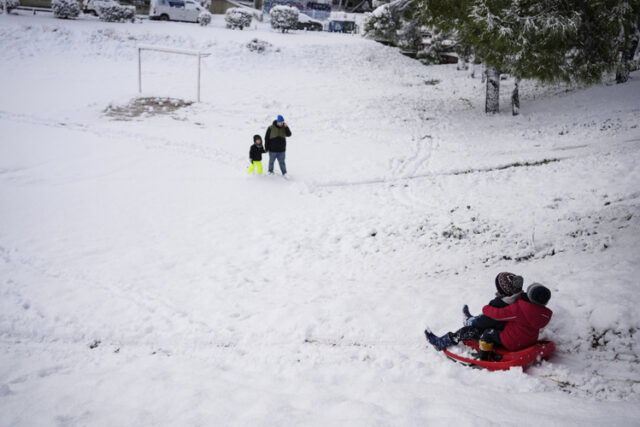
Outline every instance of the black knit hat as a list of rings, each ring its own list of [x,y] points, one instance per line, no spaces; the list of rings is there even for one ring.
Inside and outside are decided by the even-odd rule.
[[[514,295],[522,291],[523,281],[523,277],[507,272],[500,272],[496,277],[495,282],[496,288],[499,294],[503,296],[509,296]]]
[[[544,286],[538,283],[532,283],[527,289],[526,293],[530,302],[540,305],[545,306],[548,302],[550,300],[551,294],[550,290]]]
[[[256,134],[256,135],[253,136],[253,141],[255,142],[258,138],[262,143],[262,139],[261,136]]]

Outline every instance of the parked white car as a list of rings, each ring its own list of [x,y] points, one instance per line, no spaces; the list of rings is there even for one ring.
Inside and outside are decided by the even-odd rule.
[[[114,0],[83,0],[83,7],[82,12],[85,14],[91,14],[95,16],[99,16],[100,7],[104,6],[108,6],[114,4],[120,4]]]
[[[205,10],[200,4],[193,0],[150,0],[149,19],[162,20],[182,21],[191,22],[198,22],[198,18],[201,12]]]

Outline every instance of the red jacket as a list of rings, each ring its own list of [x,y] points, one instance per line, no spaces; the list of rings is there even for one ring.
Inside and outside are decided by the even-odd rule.
[[[546,307],[528,302],[520,298],[518,301],[503,308],[498,308],[488,305],[484,306],[482,310],[483,314],[493,319],[506,322],[506,325],[500,334],[500,338],[505,348],[509,350],[518,350],[534,344],[538,339],[539,330],[548,324],[552,315],[552,311]]]

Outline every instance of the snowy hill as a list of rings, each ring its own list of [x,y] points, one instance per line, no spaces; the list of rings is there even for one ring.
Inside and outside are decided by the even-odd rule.
[[[636,71],[628,84],[577,88],[521,83],[521,115],[513,118],[507,110],[511,80],[503,81],[503,113],[489,117],[482,114],[483,83],[453,65],[426,67],[388,47],[351,35],[299,32],[281,35],[260,23],[245,31],[226,30],[220,16],[208,27],[178,23],[107,24],[89,17],[70,22],[22,12],[0,18],[0,329],[0,425],[32,426],[333,425],[633,425],[640,418],[639,315],[640,239],[640,75]],[[542,335],[558,345],[553,358],[527,370],[492,373],[457,366],[427,346],[422,332],[427,325],[440,333],[460,327],[463,303],[475,313],[492,297],[494,276],[509,270],[551,288],[553,319]],[[202,66],[202,102],[183,107],[130,105],[138,95],[136,45],[140,43],[210,51]],[[143,59],[143,96],[195,100],[195,58],[145,52]],[[284,115],[294,135],[288,140],[287,165],[292,178],[246,176],[251,136],[263,133],[278,113]],[[246,47],[255,38],[268,44],[262,53]]]

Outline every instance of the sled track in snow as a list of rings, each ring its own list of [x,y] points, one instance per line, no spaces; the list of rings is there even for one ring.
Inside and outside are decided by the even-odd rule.
[[[484,173],[498,171],[512,167],[528,167],[539,166],[548,163],[561,161],[569,158],[568,157],[562,158],[546,159],[535,161],[526,162],[523,164],[514,163],[487,168],[472,169],[422,173],[400,177],[380,178],[376,178],[368,180],[354,181],[330,181],[322,183],[315,183],[309,186],[312,188],[333,188],[382,184],[397,184],[412,180],[433,178],[440,176],[453,176],[478,173]]]

